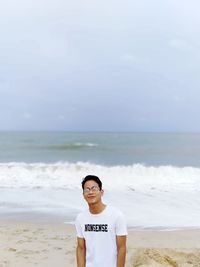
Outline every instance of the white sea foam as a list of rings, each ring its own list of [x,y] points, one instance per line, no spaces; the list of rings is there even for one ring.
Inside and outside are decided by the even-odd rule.
[[[139,164],[136,164],[128,166],[104,166],[81,162],[75,163],[63,163],[59,162],[54,164],[36,163],[32,164],[22,163],[0,163],[0,187],[20,188],[21,187],[33,188],[37,187],[46,188],[76,188],[80,187],[80,182],[83,177],[88,174],[94,174],[100,176],[105,186],[113,190],[152,190],[154,189],[176,191],[184,190],[188,191],[193,190],[200,190],[200,168],[188,167],[182,167],[184,168],[169,166],[150,167]]]
[[[0,163],[0,210],[20,210],[29,209],[65,213],[74,220],[74,215],[83,208],[82,194],[80,184],[83,177],[89,174],[95,174],[101,178],[104,186],[105,192],[104,196],[105,202],[119,207],[125,214],[129,225],[133,227],[200,227],[200,211],[199,213],[200,200],[199,196],[200,190],[200,168],[186,167],[181,168],[172,166],[168,166],[150,167],[138,164],[127,166],[110,166],[110,167],[81,162],[73,163],[67,163],[59,162],[54,164],[36,163],[32,164],[22,163]]]

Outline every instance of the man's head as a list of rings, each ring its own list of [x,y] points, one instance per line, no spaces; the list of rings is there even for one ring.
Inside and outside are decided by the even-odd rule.
[[[102,183],[100,179],[96,176],[92,175],[89,175],[85,177],[82,182],[83,195],[85,199],[89,205],[100,203],[101,203],[101,197],[103,196]]]
[[[97,176],[93,175],[87,175],[82,181],[82,189],[84,190],[85,183],[88,181],[92,181],[96,182],[99,188],[99,190],[102,190],[102,182],[101,181]]]

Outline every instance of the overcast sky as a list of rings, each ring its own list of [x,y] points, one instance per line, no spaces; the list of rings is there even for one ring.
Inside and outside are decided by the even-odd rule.
[[[58,130],[81,131],[200,131],[199,117],[200,113],[200,0],[99,0],[27,0],[9,0],[1,3],[0,10],[0,130]]]

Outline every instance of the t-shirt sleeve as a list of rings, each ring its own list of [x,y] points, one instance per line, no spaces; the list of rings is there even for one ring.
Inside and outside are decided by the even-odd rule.
[[[76,233],[77,237],[82,238],[84,238],[82,231],[81,225],[79,220],[79,216],[78,215],[75,221],[75,223]]]
[[[126,221],[124,216],[120,211],[120,213],[117,218],[116,225],[116,235],[120,236],[121,235],[127,235],[127,226]]]

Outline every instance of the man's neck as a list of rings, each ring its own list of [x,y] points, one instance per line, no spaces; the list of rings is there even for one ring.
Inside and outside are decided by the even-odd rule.
[[[95,204],[89,205],[89,211],[93,214],[97,214],[102,212],[106,207],[106,205],[101,202],[97,204]]]

